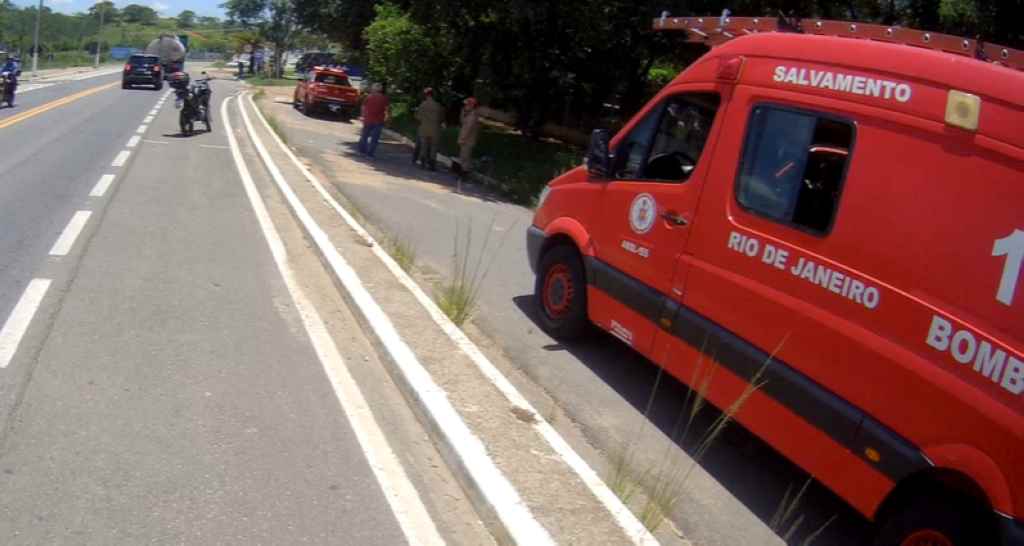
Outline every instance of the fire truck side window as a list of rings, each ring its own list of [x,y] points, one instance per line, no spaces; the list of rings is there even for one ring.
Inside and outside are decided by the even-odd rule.
[[[695,93],[673,96],[651,109],[620,143],[615,154],[615,178],[622,180],[648,180],[654,182],[685,182],[696,167],[710,132],[720,101],[718,95],[707,93]]]
[[[808,113],[760,105],[752,112],[737,184],[737,198],[740,204],[757,214],[816,233],[823,234],[830,230],[835,214],[853,140],[853,127],[850,123]]]

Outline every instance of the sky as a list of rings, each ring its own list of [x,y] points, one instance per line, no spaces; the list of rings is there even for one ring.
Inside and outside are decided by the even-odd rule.
[[[115,5],[120,8],[132,3],[144,5],[151,7],[166,17],[175,16],[185,9],[194,11],[199,15],[223,17],[223,10],[218,6],[225,0],[138,0],[134,1],[114,0]],[[71,13],[87,11],[98,0],[44,0],[44,5],[58,12]],[[38,1],[26,0],[13,0],[14,4],[21,6],[36,5]]]

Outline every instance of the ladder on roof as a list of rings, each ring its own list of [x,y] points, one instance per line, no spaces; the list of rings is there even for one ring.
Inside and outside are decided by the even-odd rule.
[[[666,13],[653,20],[653,30],[658,31],[685,31],[688,42],[700,43],[713,47],[738,37],[761,32],[788,32],[856,38],[903,44],[955,54],[1003,65],[1018,70],[1024,70],[1024,51],[1009,48],[972,39],[902,27],[833,20],[811,19],[790,19],[779,17],[732,17],[727,14],[720,17],[672,17]]]

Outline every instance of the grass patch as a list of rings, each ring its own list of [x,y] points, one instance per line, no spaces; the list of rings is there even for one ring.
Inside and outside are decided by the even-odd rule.
[[[411,273],[415,267],[416,257],[416,249],[410,242],[405,239],[398,236],[389,235],[384,238],[382,245],[384,249],[405,272]]]
[[[255,75],[250,77],[244,78],[245,81],[252,85],[259,86],[293,86],[297,83],[293,80],[282,78],[269,78],[259,75]]]
[[[93,66],[95,59],[94,55],[84,51],[59,51],[53,53],[53,58],[45,54],[41,54],[38,59],[38,70]],[[31,55],[27,55],[22,58],[22,71],[27,75],[31,70],[32,63],[31,59]],[[101,65],[112,62],[107,54],[101,54],[100,61]],[[112,61],[116,63],[119,61]]]
[[[807,489],[813,480],[813,476],[809,476],[799,490],[794,495],[792,484],[788,486],[780,503],[768,524],[770,529],[782,538],[788,544],[804,522],[804,515],[798,512],[801,500]],[[817,529],[809,534],[800,542],[800,546],[810,546],[825,529],[838,517],[834,515]]]
[[[268,124],[277,136],[287,145],[288,143],[287,135],[285,133],[281,128],[279,123],[276,117],[272,114],[265,112],[261,107],[261,111],[266,119]]]
[[[452,275],[435,290],[435,299],[440,309],[457,325],[461,327],[476,311],[479,293],[482,283],[495,259],[498,251],[504,243],[505,237],[492,249],[491,237],[494,232],[495,220],[492,219],[482,243],[478,249],[476,260],[471,259],[474,250],[472,226],[468,220],[463,228],[461,222],[457,222],[453,247],[452,264]],[[505,231],[506,236],[513,231],[511,227]]]
[[[638,520],[651,532],[655,532],[674,511],[690,476],[707,453],[752,395],[763,387],[765,371],[774,358],[775,351],[765,361],[760,368],[750,379],[744,389],[731,404],[723,410],[699,436],[691,453],[691,462],[681,467],[670,464],[671,459],[670,452],[676,445],[684,445],[697,415],[707,404],[707,394],[718,366],[715,360],[717,350],[705,362],[708,340],[706,337],[701,348],[684,404],[669,436],[671,440],[666,446],[660,461],[638,471],[632,461],[633,453],[645,427],[639,428],[634,438],[619,455],[614,458],[609,484],[613,492],[627,505],[642,490],[644,499],[639,504]],[[660,367],[643,413],[646,427],[664,371]],[[785,343],[785,337],[779,347]]]
[[[556,176],[575,166],[580,164],[583,153],[582,149],[561,143],[529,139],[515,132],[501,131],[485,124],[473,153],[481,173],[496,180],[500,185],[495,190],[517,204],[530,206],[546,183]],[[418,124],[413,115],[410,103],[397,99],[392,103],[390,128],[415,140]],[[439,149],[441,154],[458,157],[457,139],[459,126],[443,128]],[[483,157],[489,157],[490,161],[480,162]]]

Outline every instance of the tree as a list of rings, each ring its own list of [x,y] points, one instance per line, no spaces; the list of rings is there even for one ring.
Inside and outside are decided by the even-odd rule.
[[[129,4],[122,9],[122,17],[125,22],[129,22],[140,23],[144,25],[153,25],[157,22],[158,16],[157,12],[150,7],[136,4]]]
[[[381,2],[378,0],[303,0],[294,3],[297,22],[305,28],[322,34],[351,50],[362,50],[365,46],[364,31],[374,20],[377,15],[375,8]]]
[[[196,12],[189,10],[183,10],[176,18],[179,26],[182,28],[192,28],[196,23]]]
[[[196,18],[198,26],[207,28],[218,27],[222,24],[220,19],[216,17],[208,16],[200,16]]]
[[[229,0],[219,6],[224,8],[229,21],[239,25],[247,30],[254,29],[258,30],[257,26],[263,19],[267,0]],[[250,74],[254,73],[255,69],[255,52],[257,48],[257,38],[254,37],[247,45],[251,46],[248,69]]]
[[[413,92],[426,86],[440,87],[446,78],[448,56],[445,45],[430,35],[429,31],[393,4],[381,4],[376,7],[377,17],[365,30],[365,37],[370,69],[375,79],[385,81],[406,92]],[[407,62],[413,58],[417,62]]]
[[[261,28],[261,35],[273,45],[273,77],[282,78],[284,67],[282,61],[285,52],[291,48],[296,29],[295,18],[292,0],[269,0],[268,5],[268,14]]]
[[[261,40],[272,44],[274,57],[273,65],[276,77],[280,77],[283,73],[283,68],[281,60],[284,54],[292,45],[297,28],[293,0],[229,0],[221,5],[230,19],[249,29],[254,29]],[[255,48],[250,56],[250,74],[254,69],[253,64]]]
[[[106,22],[113,22],[117,19],[119,12],[112,1],[104,0],[95,4],[88,9],[88,15],[99,22],[100,17]]]

